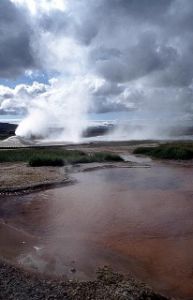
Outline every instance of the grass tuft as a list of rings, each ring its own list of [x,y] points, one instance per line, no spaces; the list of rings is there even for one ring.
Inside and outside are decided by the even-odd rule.
[[[97,152],[95,153],[90,153],[86,156],[74,161],[73,163],[84,163],[101,162],[120,162],[124,160],[118,155],[106,152]]]
[[[168,144],[163,144],[156,147],[139,147],[134,150],[134,154],[141,154],[150,156],[156,158],[162,159],[181,160],[186,160],[193,159],[193,143],[166,143]]]
[[[64,166],[64,160],[56,157],[57,158],[50,157],[52,158],[48,157],[44,156],[46,157],[35,156],[37,157],[32,157],[29,161],[29,165],[32,167],[50,166]]]

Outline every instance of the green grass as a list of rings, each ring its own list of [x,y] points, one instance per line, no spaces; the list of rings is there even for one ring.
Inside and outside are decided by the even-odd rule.
[[[59,148],[51,148],[41,147],[43,148],[38,148],[12,149],[0,150],[0,162],[27,162],[34,158],[40,157],[41,158],[47,158],[51,159],[60,158],[67,161],[72,160],[76,158],[81,157],[86,155],[84,152],[75,150],[67,150]]]
[[[27,162],[31,166],[62,166],[67,164],[89,163],[94,162],[121,161],[123,160],[120,156],[115,154],[98,152],[94,153],[86,153],[82,151],[74,150],[67,150],[60,148],[53,148],[43,147],[41,148],[34,148],[16,149],[12,149],[0,150],[0,163],[5,162]]]
[[[60,158],[51,158],[48,156],[49,157],[44,156],[46,157],[40,157],[36,156],[38,157],[32,157],[29,161],[29,165],[32,167],[50,166],[64,166],[64,160],[63,160]]]
[[[139,147],[134,150],[134,154],[141,154],[150,156],[154,158],[164,159],[181,160],[188,160],[193,159],[193,143],[177,143],[173,142],[175,143],[169,143],[160,145],[156,147]]]
[[[95,153],[90,153],[85,156],[73,161],[72,163],[84,163],[101,162],[119,162],[124,160],[118,155],[110,153],[104,152],[97,152]]]

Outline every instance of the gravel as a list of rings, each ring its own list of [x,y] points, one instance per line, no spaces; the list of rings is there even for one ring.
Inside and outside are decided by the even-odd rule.
[[[132,278],[125,278],[121,275],[113,272],[110,268],[105,267],[98,270],[97,279],[94,281],[81,282],[77,281],[70,281],[59,279],[52,279],[38,275],[29,273],[7,263],[0,262],[0,300],[12,300],[10,299],[18,300],[55,300],[53,299],[62,300],[88,300],[86,299],[95,300],[138,300],[168,300],[169,298],[157,294],[144,284],[141,283]]]

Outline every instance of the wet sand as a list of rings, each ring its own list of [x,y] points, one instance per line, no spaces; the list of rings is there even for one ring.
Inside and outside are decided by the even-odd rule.
[[[116,270],[126,274],[130,272],[140,279],[146,282],[159,292],[184,299],[193,299],[193,255],[193,168],[155,163],[149,168],[114,168],[74,174],[73,176],[77,181],[76,185],[68,186],[19,197],[4,197],[0,204],[0,217],[3,223],[0,224],[1,233],[4,232],[4,238],[1,237],[0,255],[28,269],[54,275],[65,275],[69,278],[87,279],[94,278],[96,267],[106,265],[110,265]],[[7,226],[9,226],[10,239],[6,238]],[[22,234],[15,235],[15,229],[20,230]],[[11,251],[5,251],[14,246]],[[12,233],[15,238],[11,239]]]

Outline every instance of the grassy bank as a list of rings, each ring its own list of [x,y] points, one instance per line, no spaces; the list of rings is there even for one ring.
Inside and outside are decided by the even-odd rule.
[[[161,159],[183,160],[188,160],[193,159],[193,144],[192,142],[186,143],[180,142],[182,143],[177,143],[173,142],[175,143],[170,143],[162,144],[156,147],[139,147],[134,150],[134,154],[139,154],[151,156],[151,157]]]
[[[44,147],[40,148],[33,148],[0,150],[0,163],[5,162],[27,162],[31,166],[62,166],[66,164],[86,163],[97,162],[122,161],[122,158],[118,155],[105,152],[90,153],[86,153],[82,151],[74,150],[67,150],[60,148],[53,148]]]

